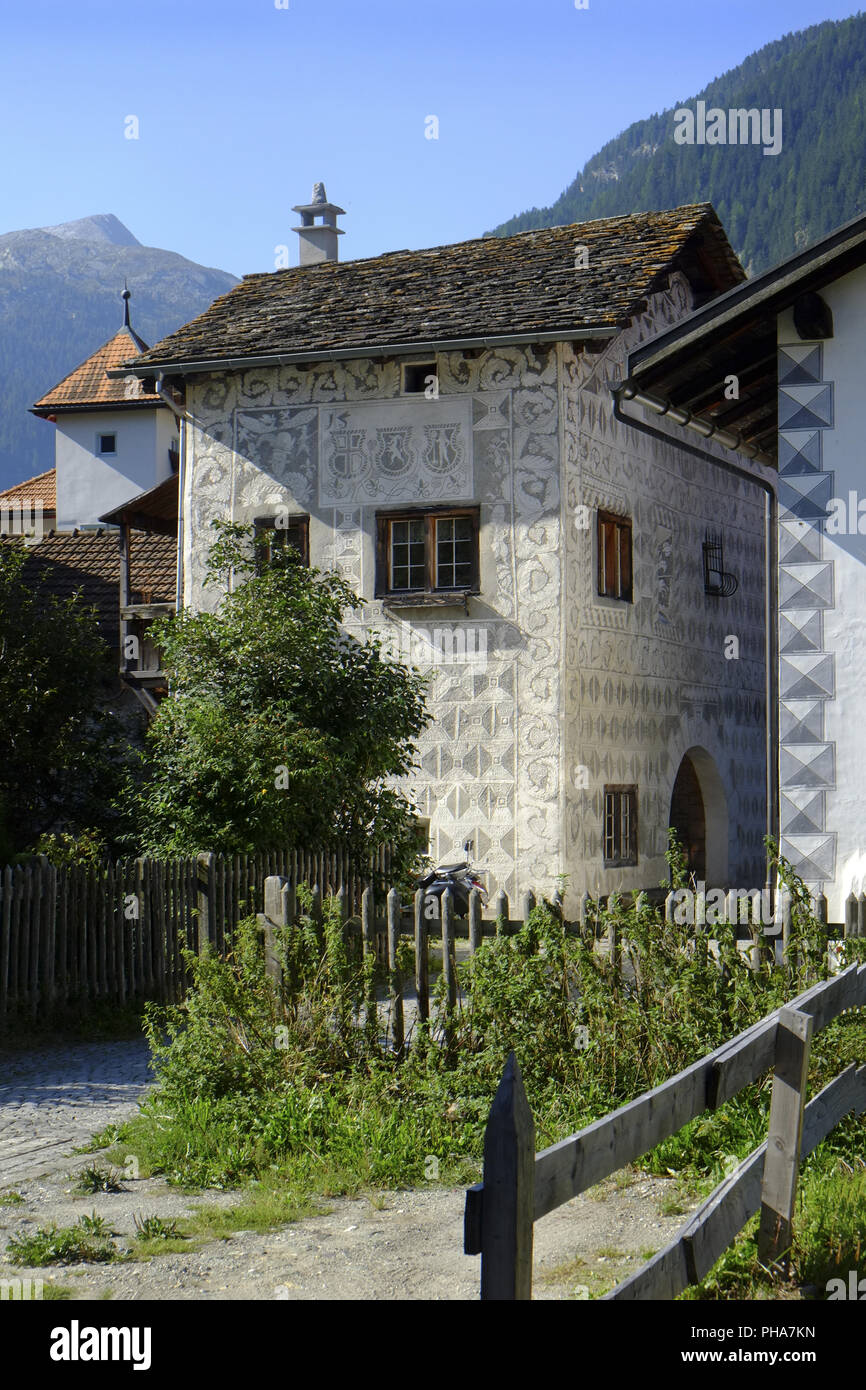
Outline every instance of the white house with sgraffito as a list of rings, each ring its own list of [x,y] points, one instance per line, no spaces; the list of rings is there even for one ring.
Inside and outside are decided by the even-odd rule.
[[[430,671],[430,725],[419,742],[418,767],[408,787],[438,861],[460,857],[467,841],[493,887],[551,893],[565,874],[569,895],[656,886],[666,874],[667,827],[679,827],[697,873],[711,883],[759,887],[764,883],[763,837],[767,827],[766,474],[760,453],[747,468],[733,468],[723,441],[692,453],[677,438],[652,438],[616,418],[615,397],[629,351],[745,279],[711,206],[702,205],[342,262],[337,259],[338,214],[319,184],[302,212],[303,265],[248,277],[197,319],[123,367],[182,401],[180,549],[183,601],[194,608],[215,603],[202,584],[214,517],[254,523],[297,546],[313,566],[338,569],[363,598],[358,628],[386,634],[393,653]]]

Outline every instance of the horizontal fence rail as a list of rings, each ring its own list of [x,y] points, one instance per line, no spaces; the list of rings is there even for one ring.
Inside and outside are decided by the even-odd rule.
[[[715,1109],[775,1067],[769,1138],[718,1187],[667,1247],[607,1296],[611,1300],[671,1298],[706,1275],[752,1214],[762,1208],[762,1236],[769,1263],[791,1217],[799,1158],[809,1154],[846,1114],[866,1111],[866,1067],[850,1065],[805,1106],[805,1081],[809,1039],[847,1009],[866,1006],[866,964],[853,964],[834,978],[814,985],[792,1001],[659,1086],[547,1149],[535,1153],[534,1126],[516,1058],[511,1054],[491,1109],[485,1142],[484,1181],[467,1189],[464,1225],[464,1252],[482,1256],[481,1299],[520,1300],[531,1298],[533,1223],[659,1145],[704,1111]],[[792,1082],[790,1060],[800,1045],[799,1072]],[[777,1167],[778,1155],[787,1155],[788,1177]]]

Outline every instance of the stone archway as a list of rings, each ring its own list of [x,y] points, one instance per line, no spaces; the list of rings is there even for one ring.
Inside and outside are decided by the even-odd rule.
[[[671,796],[669,823],[676,831],[687,853],[689,872],[709,886],[727,887],[729,827],[727,801],[722,781],[714,760],[706,750],[694,745],[684,754],[678,769]]]

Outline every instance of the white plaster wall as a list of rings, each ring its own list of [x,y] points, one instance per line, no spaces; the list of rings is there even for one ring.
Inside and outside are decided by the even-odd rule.
[[[62,529],[98,523],[100,516],[161,481],[170,473],[168,446],[177,435],[175,418],[167,408],[156,407],[151,410],[143,409],[80,413],[58,416],[55,445],[58,527]],[[100,456],[97,451],[99,433],[116,433],[117,453],[112,456]]]
[[[844,922],[846,896],[853,890],[858,894],[866,887],[866,612],[866,505],[862,520],[851,518],[858,502],[866,500],[866,472],[863,461],[863,442],[866,437],[866,393],[863,386],[863,345],[866,340],[866,267],[844,276],[820,292],[834,315],[834,336],[821,344],[823,363],[821,378],[830,397],[820,402],[822,420],[829,415],[830,425],[820,429],[822,470],[828,477],[820,500],[839,498],[845,502],[848,533],[835,535],[828,523],[809,521],[807,544],[815,553],[818,597],[808,632],[819,645],[802,656],[804,678],[813,677],[814,689],[804,690],[796,709],[813,712],[814,760],[797,775],[793,795],[808,811],[815,830],[804,824],[792,844],[805,855],[814,846],[815,867],[803,875],[827,895],[830,921]],[[790,312],[779,319],[779,346],[808,347],[797,335]],[[797,615],[801,612],[809,612],[806,596]],[[801,490],[813,480],[797,479]],[[823,732],[817,722],[823,713]]]

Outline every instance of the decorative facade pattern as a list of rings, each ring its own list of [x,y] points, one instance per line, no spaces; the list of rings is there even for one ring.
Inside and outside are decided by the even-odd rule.
[[[463,634],[442,660],[429,663],[431,722],[419,741],[418,765],[405,787],[431,825],[431,851],[439,860],[460,856],[466,839],[474,841],[473,860],[511,894],[554,891],[559,875],[569,876],[569,892],[655,886],[662,876],[672,789],[682,757],[691,748],[705,750],[725,788],[725,871],[743,885],[759,884],[764,816],[763,515],[761,493],[670,446],[647,439],[615,421],[610,391],[632,346],[691,307],[688,283],[675,274],[670,289],[653,297],[644,315],[602,353],[579,352],[565,343],[439,354],[437,400],[401,395],[397,361],[357,361],[244,372],[192,382],[187,405],[192,416],[184,505],[185,602],[197,606],[215,603],[212,591],[201,587],[211,518],[249,520],[271,506],[309,513],[311,563],[340,571],[365,599],[354,630],[379,632],[405,653],[437,647],[437,628]],[[408,505],[447,506],[466,500],[480,507],[480,592],[463,607],[392,609],[374,597],[376,512]],[[634,603],[597,598],[593,531],[585,519],[598,507],[632,516],[634,528]],[[604,870],[601,857],[603,789],[610,782],[639,788],[639,862],[635,869]],[[708,524],[725,527],[726,558],[741,580],[735,599],[721,603],[703,595],[701,540]],[[724,660],[727,633],[740,636],[740,661]]]
[[[820,889],[836,876],[836,834],[828,829],[826,793],[836,785],[836,743],[825,738],[825,704],[835,696],[835,655],[824,647],[824,615],[835,606],[833,560],[824,556],[823,522],[834,490],[834,473],[823,467],[823,433],[834,426],[834,383],[823,380],[823,344],[797,341],[780,343],[778,351],[779,409],[780,709],[780,799],[782,850],[805,880]]]

